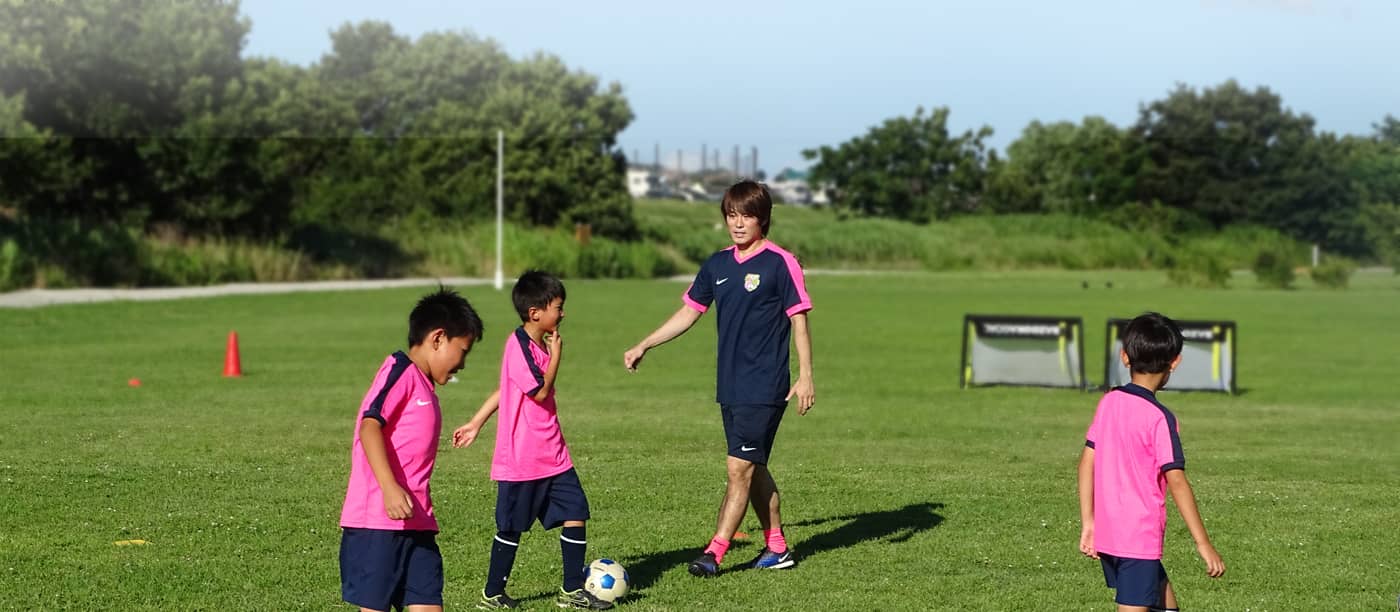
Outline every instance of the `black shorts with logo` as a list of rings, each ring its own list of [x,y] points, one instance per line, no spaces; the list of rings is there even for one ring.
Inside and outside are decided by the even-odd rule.
[[[527,481],[499,481],[496,514],[497,530],[508,532],[527,532],[537,519],[546,530],[561,526],[566,521],[587,521],[590,517],[589,504],[575,469],[571,468],[562,473],[551,477]]]
[[[728,455],[760,465],[767,465],[778,429],[787,404],[735,404],[720,406],[728,448]]]

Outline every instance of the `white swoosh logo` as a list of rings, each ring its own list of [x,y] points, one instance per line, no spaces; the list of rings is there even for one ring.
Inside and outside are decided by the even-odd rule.
[[[723,279],[721,279],[716,281],[715,285],[721,285],[725,283],[728,279],[727,277]]]
[[[419,406],[426,406],[431,404],[432,402],[430,401],[416,400],[416,404]]]
[[[753,447],[741,446],[740,450],[744,452],[750,452],[756,450],[756,447]]]

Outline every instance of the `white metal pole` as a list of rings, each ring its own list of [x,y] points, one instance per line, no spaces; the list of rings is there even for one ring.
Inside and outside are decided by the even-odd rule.
[[[503,261],[503,149],[503,131],[498,129],[496,204],[496,262],[494,276],[494,286],[496,290],[502,290],[504,286]]]

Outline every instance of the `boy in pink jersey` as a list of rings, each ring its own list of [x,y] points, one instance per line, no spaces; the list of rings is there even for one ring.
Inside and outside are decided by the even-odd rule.
[[[408,352],[397,351],[383,361],[358,411],[352,446],[350,475],[340,521],[343,530],[340,551],[342,599],[365,610],[405,609],[419,612],[442,611],[443,567],[435,536],[438,529],[429,487],[441,429],[441,410],[434,386],[444,384],[464,366],[465,358],[484,331],[481,320],[464,297],[442,287],[419,301],[409,316]]]
[[[496,511],[497,533],[493,539],[487,580],[478,609],[516,608],[519,603],[504,592],[523,532],[529,530],[537,519],[546,530],[562,527],[560,536],[563,574],[562,590],[556,599],[557,606],[600,610],[612,608],[612,603],[600,600],[583,588],[586,548],[586,520],[590,518],[589,505],[560,429],[555,398],[555,382],[562,359],[562,340],[558,328],[564,317],[565,288],[559,279],[547,273],[529,270],[518,279],[512,291],[513,302],[523,324],[506,339],[498,391],[488,398],[471,420],[453,433],[453,444],[459,448],[471,445],[490,416],[499,410],[497,436],[490,477],[499,484]]]
[[[1170,319],[1158,313],[1148,313],[1135,318],[1125,329],[1121,359],[1131,371],[1132,383],[1111,390],[1101,400],[1088,430],[1077,474],[1082,526],[1079,548],[1084,555],[1100,560],[1108,588],[1115,588],[1118,611],[1176,611],[1179,607],[1161,560],[1166,519],[1165,492],[1169,489],[1211,577],[1223,576],[1226,567],[1210,541],[1184,471],[1185,462],[1175,416],[1156,399],[1155,392],[1165,386],[1180,361],[1183,338],[1179,327]]]

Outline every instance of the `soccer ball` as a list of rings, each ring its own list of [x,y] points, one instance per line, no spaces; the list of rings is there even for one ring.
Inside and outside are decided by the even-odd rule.
[[[601,600],[613,602],[625,596],[630,588],[630,578],[625,569],[618,563],[610,559],[602,558],[594,561],[584,569],[585,589]]]

